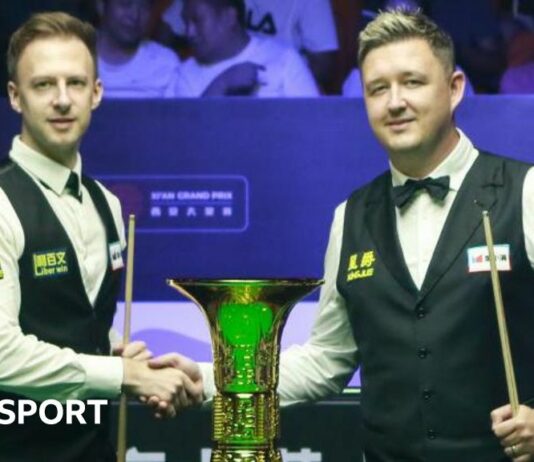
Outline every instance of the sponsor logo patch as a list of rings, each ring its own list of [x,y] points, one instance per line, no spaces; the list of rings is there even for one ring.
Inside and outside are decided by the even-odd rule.
[[[468,273],[483,272],[487,272],[491,271],[489,257],[488,246],[478,246],[478,247],[467,248],[468,268]],[[494,245],[494,250],[497,269],[499,271],[511,271],[510,250],[510,244],[500,244],[498,245]]]
[[[69,270],[66,255],[66,248],[59,249],[33,253],[33,263],[34,277],[37,278],[61,276],[59,275],[67,274]]]
[[[115,271],[119,269],[125,267],[123,262],[121,245],[119,241],[109,244],[109,252],[111,263],[112,270]]]
[[[374,265],[376,261],[375,250],[366,250],[349,256],[347,267],[347,282],[359,279],[368,278],[374,276]]]

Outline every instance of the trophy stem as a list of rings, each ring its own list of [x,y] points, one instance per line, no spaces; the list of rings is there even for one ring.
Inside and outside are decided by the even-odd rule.
[[[283,462],[275,443],[280,431],[279,399],[277,393],[279,356],[281,335],[288,315],[297,301],[318,287],[324,281],[313,279],[205,280],[191,280],[169,279],[168,284],[195,302],[201,309],[208,321],[211,335],[214,360],[214,372],[217,391],[213,404],[213,436],[214,446],[210,462]]]

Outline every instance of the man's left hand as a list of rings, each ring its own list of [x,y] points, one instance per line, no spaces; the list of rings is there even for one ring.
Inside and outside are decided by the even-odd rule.
[[[516,416],[513,416],[511,407],[509,404],[496,409],[491,413],[492,425],[492,429],[504,448],[505,453],[513,462],[525,462],[534,461],[534,409],[527,406],[521,405]]]
[[[122,343],[113,347],[112,352],[113,356],[120,356],[124,358],[128,358],[137,360],[142,361],[146,361],[150,360],[153,356],[151,351],[149,351],[144,341],[134,341],[129,343],[125,347]]]

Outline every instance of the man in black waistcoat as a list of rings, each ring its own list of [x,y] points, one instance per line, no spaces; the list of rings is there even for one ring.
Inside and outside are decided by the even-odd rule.
[[[5,462],[94,462],[115,461],[115,454],[108,441],[106,417],[85,412],[82,417],[88,424],[68,425],[65,417],[59,425],[46,425],[38,415],[12,423],[7,408],[17,413],[17,404],[28,398],[39,403],[48,399],[66,401],[70,399],[115,398],[123,391],[133,396],[151,397],[158,414],[174,414],[174,401],[182,399],[186,388],[192,397],[200,393],[199,385],[178,369],[149,364],[147,351],[138,344],[126,345],[122,357],[110,357],[110,330],[114,314],[123,264],[124,230],[118,199],[100,184],[82,174],[81,159],[78,150],[81,138],[89,124],[92,110],[98,106],[102,96],[102,86],[97,76],[95,32],[91,26],[63,13],[44,13],[33,16],[12,35],[8,52],[9,96],[11,105],[22,117],[22,133],[14,139],[8,160],[0,166],[0,404],[0,461]],[[52,407],[47,419],[55,419],[57,412]]]
[[[452,39],[421,13],[396,10],[379,14],[359,35],[359,63],[362,73],[366,108],[372,129],[390,157],[390,170],[355,192],[336,210],[325,260],[325,284],[321,293],[319,311],[309,342],[282,353],[279,392],[286,402],[320,398],[342,390],[355,369],[361,366],[363,439],[366,462],[498,462],[508,460],[524,462],[534,459],[534,411],[527,403],[534,398],[534,170],[528,165],[477,150],[454,123],[454,112],[463,97],[465,76],[455,69]],[[506,309],[520,400],[523,404],[514,418],[511,414],[501,353],[481,213],[484,208],[492,217],[496,254]],[[211,365],[201,363],[206,397],[214,393]]]

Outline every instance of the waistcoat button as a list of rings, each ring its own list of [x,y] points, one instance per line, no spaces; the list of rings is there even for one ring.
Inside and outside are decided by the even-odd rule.
[[[424,389],[422,393],[422,396],[424,400],[428,400],[432,397],[433,393],[433,391],[429,389]]]
[[[427,313],[427,312],[424,307],[421,306],[416,309],[416,317],[419,319],[421,319],[425,317]]]
[[[424,359],[428,356],[429,352],[429,351],[427,348],[423,347],[418,349],[418,356],[420,359]]]

